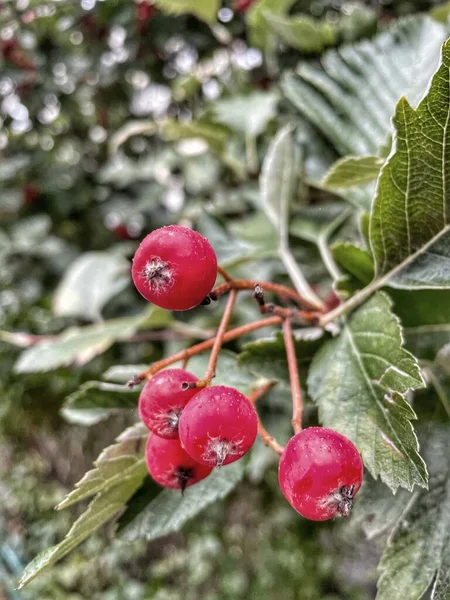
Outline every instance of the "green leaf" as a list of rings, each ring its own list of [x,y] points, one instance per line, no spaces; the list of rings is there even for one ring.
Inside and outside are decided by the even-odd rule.
[[[123,528],[122,535],[127,541],[133,541],[140,538],[144,538],[148,541],[179,531],[188,520],[192,518],[209,505],[224,498],[236,485],[242,479],[244,472],[243,460],[214,471],[205,479],[194,486],[187,488],[182,496],[178,490],[163,490],[136,518]]]
[[[299,154],[294,144],[291,127],[287,125],[279,131],[270,145],[263,163],[260,180],[260,187],[261,201],[263,209],[277,231],[279,238],[279,251],[280,257],[295,287],[301,296],[307,300],[314,308],[322,308],[322,303],[310,287],[289,248],[289,227],[290,205],[293,200],[298,183],[299,167]]]
[[[379,480],[375,480],[369,475],[365,475],[362,487],[358,494],[357,501],[352,512],[352,521],[356,524],[361,526],[368,539],[372,539],[390,531],[398,520],[412,496],[411,492],[401,488],[394,495],[388,487]]]
[[[95,356],[104,352],[115,342],[127,339],[139,329],[145,327],[161,327],[170,323],[171,317],[167,311],[152,306],[137,316],[112,319],[103,323],[84,327],[73,327],[54,337],[40,342],[30,347],[21,354],[15,365],[15,372],[20,373],[27,373],[47,371],[72,364],[82,365],[87,363]]]
[[[177,141],[183,139],[192,139],[199,138],[205,141],[208,145],[211,151],[219,155],[223,154],[230,137],[229,131],[225,128],[217,124],[199,121],[181,122],[168,120],[163,122],[161,127],[163,135],[166,139]]]
[[[118,410],[129,409],[136,409],[139,392],[137,389],[111,383],[95,381],[87,381],[77,391],[67,397],[61,412],[62,416],[71,423],[76,423],[86,425],[92,425],[106,418],[110,415]],[[134,371],[135,374],[140,371]]]
[[[289,385],[289,375],[287,363],[286,352],[283,335],[279,333],[273,337],[260,339],[256,341],[245,344],[243,350],[239,356],[239,365],[254,374],[265,378],[279,381]],[[304,375],[306,375],[306,369],[309,365],[315,353],[323,342],[322,330],[318,329],[309,330],[298,330],[293,332],[294,344],[299,368],[303,370]]]
[[[345,323],[339,337],[323,345],[314,358],[308,378],[308,390],[314,401],[318,403],[320,420],[325,426],[335,429],[350,438],[358,448],[369,471],[375,477],[379,476],[394,491],[400,486],[410,490],[415,484],[426,486],[427,478],[425,465],[418,453],[418,443],[410,421],[416,418],[414,411],[401,395],[408,390],[423,387],[424,383],[416,360],[412,354],[402,348],[401,328],[397,319],[391,311],[391,302],[384,293],[379,292],[353,314]]]
[[[134,376],[148,368],[148,364],[134,364],[130,365],[114,365],[109,368],[102,376],[103,379],[112,383],[125,384]]]
[[[98,320],[104,305],[126,287],[130,280],[130,262],[120,255],[109,252],[86,252],[78,257],[69,267],[56,290],[53,301],[53,308],[56,315],[61,316],[76,316],[93,320]]]
[[[149,433],[142,423],[137,423],[124,431],[117,439],[116,443],[104,449],[94,463],[95,468],[87,472],[84,476],[76,485],[75,489],[68,494],[56,508],[63,509],[86,498],[117,486],[121,487],[130,480],[142,479],[146,473],[146,469],[144,453],[145,443]]]
[[[337,39],[337,32],[335,27],[330,23],[326,21],[320,21],[307,16],[285,17],[265,11],[264,17],[273,32],[287,45],[304,52],[321,52],[325,47],[336,44]]]
[[[395,275],[414,261],[413,268],[414,274],[401,275],[408,278],[410,287],[418,284],[425,288],[435,284],[441,287],[445,284],[443,278],[450,270],[450,236],[443,237],[450,229],[450,196],[447,173],[450,138],[447,125],[450,117],[450,94],[449,90],[450,42],[446,42],[442,50],[442,63],[433,79],[427,94],[416,110],[412,109],[404,97],[399,101],[394,118],[396,134],[393,150],[380,175],[370,223],[370,239],[376,266],[376,276],[379,278],[388,274]],[[420,283],[420,275],[426,280]]]
[[[264,132],[269,122],[276,117],[277,111],[277,105],[279,101],[279,94],[275,92],[260,92],[256,91],[244,96],[235,96],[215,102],[213,109],[214,116],[217,121],[245,137],[255,138]]]
[[[374,267],[372,258],[369,252],[350,243],[346,242],[334,244],[332,248],[333,257],[337,263],[364,285],[366,285],[373,279],[374,271]]]
[[[214,378],[214,385],[224,385],[235,388],[245,395],[249,394],[256,379],[243,369],[238,361],[238,355],[230,351],[222,350],[219,355]],[[209,358],[207,354],[193,356],[189,361],[189,371],[201,379],[204,376]]]
[[[177,15],[189,13],[208,23],[213,23],[216,19],[217,13],[220,7],[220,0],[153,0],[153,3],[165,13]]]
[[[408,349],[419,358],[433,361],[438,350],[450,341],[450,303],[448,299],[448,292],[440,290],[416,290],[408,291],[389,288],[388,292],[394,302],[394,311],[400,318],[404,327],[404,334]]]
[[[27,565],[19,582],[19,590],[38,575],[44,569],[50,567],[70,552],[104,524],[120,512],[141,484],[144,475],[140,473],[123,481],[122,485],[107,489],[96,496],[87,509],[77,520],[73,525],[62,542],[43,551]]]
[[[405,507],[379,564],[381,574],[378,584],[377,600],[416,600],[421,598],[434,581],[431,597],[435,600],[448,600],[450,573],[449,549],[450,537],[450,462],[449,445],[450,429],[448,423],[444,424],[433,423],[433,428],[428,432],[424,446],[424,455],[430,475],[428,492],[417,491]]]
[[[250,8],[247,14],[247,23],[249,39],[251,45],[264,51],[271,51],[275,37],[268,22],[265,17],[265,13],[269,13],[272,15],[285,15],[296,0],[257,0]]]
[[[435,6],[429,13],[432,18],[442,23],[446,23],[450,15],[450,2],[445,2],[439,6]]]
[[[396,103],[402,94],[407,96],[412,105],[416,105],[422,96],[428,82],[438,63],[439,49],[448,34],[448,28],[426,17],[418,16],[401,20],[389,29],[369,40],[352,45],[341,46],[338,50],[329,50],[322,58],[322,68],[308,63],[299,63],[297,74],[287,73],[282,77],[281,86],[284,93],[302,115],[312,122],[335,147],[340,154],[361,156],[378,154],[386,144],[391,127],[391,119]]]
[[[326,187],[332,189],[347,188],[358,185],[362,185],[370,182],[374,180],[378,177],[381,168],[384,163],[384,160],[375,156],[348,156],[338,160],[332,165],[329,171],[326,175],[322,183]]]

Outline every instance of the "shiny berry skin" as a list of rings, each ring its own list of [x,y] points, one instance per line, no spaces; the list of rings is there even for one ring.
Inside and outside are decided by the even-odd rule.
[[[159,436],[151,434],[147,441],[145,453],[147,468],[151,477],[160,485],[167,488],[184,490],[187,487],[194,484],[207,477],[211,473],[212,468],[198,463],[188,455],[181,445],[178,439],[171,440],[160,438]]]
[[[357,449],[349,439],[330,429],[319,427],[309,427],[291,438],[285,448],[279,462],[279,485],[284,495],[293,508],[304,517],[311,520],[322,521],[339,516],[348,516],[352,508],[354,496],[360,488],[363,477],[363,464]]]
[[[217,272],[217,261],[215,253],[208,240],[195,231],[188,228],[176,225],[169,225],[153,231],[142,241],[134,256],[132,268],[132,275],[135,286],[144,298],[160,307],[169,310],[187,310],[199,305],[207,296],[215,283]]]
[[[178,439],[178,428],[179,418],[183,409],[191,398],[197,393],[199,389],[182,389],[182,383],[195,383],[199,379],[183,369],[167,369],[158,373],[149,380],[141,391],[139,398],[139,410],[140,418],[148,429],[162,438],[171,439]]]
[[[254,442],[257,432],[257,417],[255,409],[246,397],[237,390],[226,386],[214,386],[205,388],[194,396],[184,409],[180,418],[179,429],[180,440],[183,446],[192,457],[199,462],[212,467],[226,465],[239,459],[250,449]]]

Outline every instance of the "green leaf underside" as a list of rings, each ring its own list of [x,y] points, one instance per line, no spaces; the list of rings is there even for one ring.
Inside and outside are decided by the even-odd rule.
[[[423,451],[430,475],[428,492],[416,491],[407,505],[390,538],[379,565],[380,576],[376,600],[419,600],[433,582],[432,600],[448,600],[450,592],[450,462],[449,444],[450,428],[448,424],[433,423],[433,429],[426,438]]]
[[[450,249],[448,241],[442,238],[450,229],[450,126],[450,42],[445,42],[442,51],[442,63],[434,77],[428,92],[416,110],[412,109],[404,97],[399,101],[394,118],[396,133],[393,150],[380,175],[370,223],[370,240],[376,266],[376,274],[378,278],[390,272],[395,275],[415,259],[420,259],[410,270],[399,276],[413,281],[413,285],[418,285],[413,276],[425,278],[425,287],[431,284],[435,275],[439,285],[443,284],[442,277],[449,268],[450,256],[444,256]],[[424,274],[424,266],[429,267],[431,258],[433,262],[433,268]]]
[[[126,481],[145,476],[146,470],[144,454],[145,443],[148,436],[148,431],[142,423],[137,423],[124,431],[117,439],[116,443],[104,449],[94,463],[95,468],[87,472],[84,476],[76,485],[75,489],[70,492],[56,508],[63,509],[81,500],[118,485],[122,486]]]
[[[152,306],[139,315],[108,320],[104,323],[82,327],[74,327],[67,330],[51,339],[40,342],[24,351],[20,356],[15,366],[15,372],[20,373],[27,373],[47,371],[72,364],[83,365],[90,361],[93,357],[106,351],[114,342],[126,339],[131,336],[139,329],[143,327],[161,327],[168,324],[171,319],[170,314],[163,310]]]
[[[106,489],[104,492],[98,494],[90,504],[88,508],[73,525],[62,542],[43,551],[26,566],[19,583],[19,589],[31,581],[44,569],[50,567],[70,552],[99,528],[121,511],[125,505],[141,484],[144,474],[140,473],[123,481],[121,485]]]
[[[384,163],[384,160],[375,156],[347,156],[339,160],[331,166],[322,183],[326,187],[332,189],[347,188],[368,183],[374,180],[378,177],[381,168]]]
[[[338,50],[330,50],[322,56],[322,69],[305,62],[299,65],[296,75],[287,72],[282,79],[282,89],[285,95],[304,116],[317,127],[342,155],[376,155],[386,142],[391,126],[391,118],[398,100],[402,94],[407,96],[413,107],[418,103],[429,80],[437,67],[439,48],[448,35],[448,28],[424,16],[402,19],[390,29],[378,35],[370,41],[365,41],[352,45],[341,46]]]
[[[244,472],[244,465],[242,460],[214,471],[206,478],[194,486],[186,488],[183,497],[179,490],[164,490],[133,520],[124,527],[121,535],[128,541],[144,538],[149,541],[180,530],[184,524],[213,502],[223,499],[235,486],[242,479]]]
[[[247,14],[247,21],[249,40],[251,45],[264,51],[271,50],[274,43],[275,36],[265,16],[268,11],[272,15],[282,15],[287,13],[295,0],[259,0],[251,6]]]
[[[208,23],[210,23],[216,20],[216,16],[220,6],[219,0],[153,0],[154,4],[160,9],[169,14],[180,15],[190,13],[194,15],[198,18]]]
[[[108,417],[113,413],[126,409],[136,409],[139,393],[138,389],[116,384],[97,381],[87,381],[77,391],[67,397],[61,412],[64,418],[70,422],[86,425],[92,425]],[[140,372],[136,370],[133,374]]]
[[[411,491],[414,485],[427,486],[426,468],[418,452],[418,443],[410,421],[417,417],[402,395],[409,389],[423,387],[423,381],[416,359],[402,347],[401,329],[398,320],[391,311],[391,302],[384,293],[379,292],[355,312],[345,324],[339,337],[324,344],[315,356],[311,366],[308,381],[309,394],[319,406],[319,416],[323,425],[335,429],[350,438],[357,446],[369,471],[375,477],[379,476],[394,492],[400,485]]]
[[[214,106],[214,115],[216,120],[223,125],[238,133],[251,138],[255,138],[265,131],[267,125],[276,115],[276,110],[279,99],[278,93],[272,92],[261,92],[255,91],[248,95],[244,96],[236,96],[217,101]]]
[[[78,257],[68,268],[55,293],[53,304],[55,315],[72,315],[90,319],[98,319],[104,305],[126,287],[130,280],[129,271],[129,262],[122,256],[104,252],[86,252]]]

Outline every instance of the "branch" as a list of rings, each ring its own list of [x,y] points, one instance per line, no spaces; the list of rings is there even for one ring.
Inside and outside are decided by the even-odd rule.
[[[134,377],[127,383],[128,387],[133,387],[146,379],[150,379],[155,374],[159,371],[177,362],[187,360],[193,356],[201,353],[212,348],[215,341],[215,336],[207,340],[195,345],[187,349],[181,351],[171,356],[154,363],[147,369]],[[273,316],[232,329],[225,333],[223,337],[223,343],[233,340],[253,331],[266,327],[278,325],[282,322],[282,318],[278,316]]]

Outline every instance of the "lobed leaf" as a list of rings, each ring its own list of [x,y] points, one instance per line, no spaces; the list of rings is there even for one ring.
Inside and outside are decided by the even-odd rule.
[[[142,479],[146,473],[146,468],[144,454],[145,443],[148,436],[148,431],[143,424],[139,422],[125,430],[117,439],[116,443],[104,449],[94,463],[95,468],[87,472],[72,491],[67,495],[57,507],[57,509],[63,509],[86,498],[117,486],[121,487],[129,480]]]
[[[345,322],[338,338],[325,343],[315,356],[310,369],[308,380],[309,394],[319,406],[320,419],[324,426],[333,428],[350,438],[358,448],[369,471],[375,477],[379,476],[394,491],[400,486],[410,490],[415,484],[426,487],[427,479],[426,467],[418,452],[418,444],[411,422],[417,416],[402,395],[408,390],[423,387],[424,383],[415,357],[403,348],[400,323],[391,310],[391,302],[384,293],[379,292],[360,308]]]

